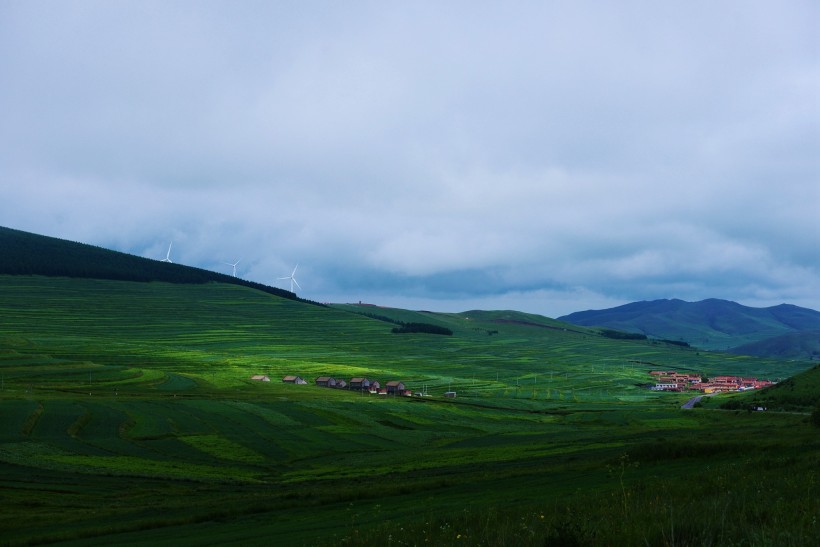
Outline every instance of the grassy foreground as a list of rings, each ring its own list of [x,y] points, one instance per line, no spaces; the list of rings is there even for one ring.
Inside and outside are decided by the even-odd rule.
[[[639,386],[650,367],[787,377],[810,364],[743,358],[643,342],[612,340],[544,318],[511,312],[475,312],[448,315],[377,309],[376,315],[446,325],[454,336],[394,335],[389,322],[350,313],[356,307],[317,307],[230,285],[176,286],[154,283],[3,277],[0,284],[0,543],[12,545],[47,543],[92,544],[463,545],[807,545],[820,544],[818,478],[820,438],[805,414],[679,409],[686,396],[649,392]],[[382,397],[278,382],[284,374],[353,376],[403,380],[413,390],[427,389],[433,396],[421,398]],[[270,384],[249,381],[252,374],[270,374]],[[460,393],[453,401],[439,396],[450,388]]]

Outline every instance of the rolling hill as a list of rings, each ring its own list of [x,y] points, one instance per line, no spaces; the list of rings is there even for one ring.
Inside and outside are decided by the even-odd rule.
[[[241,285],[286,298],[300,300],[293,292],[198,268],[148,259],[91,245],[31,233],[0,226],[0,274],[13,275],[38,275],[50,277],[87,278],[143,282],[165,282],[183,284],[221,283]]]
[[[653,338],[685,341],[695,347],[714,350],[725,350],[742,347],[746,345],[777,337],[805,332],[808,340],[813,336],[808,332],[820,329],[820,312],[787,304],[764,308],[747,307],[734,302],[716,299],[709,299],[697,302],[687,302],[676,299],[659,300],[636,302],[608,309],[577,312],[558,318],[563,321],[583,326],[596,326],[643,334]],[[783,339],[775,353],[766,355],[802,355],[799,349],[782,347],[789,341],[801,343],[800,337]],[[764,351],[768,346],[757,346],[757,351]]]

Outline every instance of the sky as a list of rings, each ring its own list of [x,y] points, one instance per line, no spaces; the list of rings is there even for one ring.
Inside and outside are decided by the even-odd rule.
[[[230,274],[237,259],[237,277],[289,289],[294,266],[302,297],[321,302],[355,302],[438,311],[510,309],[557,317],[576,311],[606,308],[638,300],[722,298],[757,307],[788,303],[820,310],[820,3],[813,1],[454,1],[86,1],[0,0],[0,225],[159,259],[171,248],[172,261]]]

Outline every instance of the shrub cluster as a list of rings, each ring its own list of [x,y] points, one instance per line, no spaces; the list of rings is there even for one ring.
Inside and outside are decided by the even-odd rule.
[[[450,329],[436,325],[431,324],[410,322],[411,323],[404,323],[399,326],[392,329],[392,332],[397,334],[406,333],[419,333],[443,335],[451,335],[454,333]]]
[[[637,333],[631,333],[609,329],[601,329],[600,332],[601,335],[608,338],[624,340],[646,340],[647,336],[643,334]]]
[[[674,340],[662,339],[658,341],[668,344],[680,346],[685,347],[690,347],[690,344],[684,341],[678,340]]]

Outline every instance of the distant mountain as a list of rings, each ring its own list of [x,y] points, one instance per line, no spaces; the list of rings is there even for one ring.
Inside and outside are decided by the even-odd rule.
[[[38,275],[52,277],[86,278],[144,282],[158,281],[171,283],[196,284],[215,282],[242,285],[288,299],[302,300],[289,291],[198,268],[150,259],[86,244],[31,233],[0,226],[0,275]]]
[[[740,355],[747,355],[763,357],[775,357],[799,360],[805,360],[820,359],[820,330],[794,332],[739,346],[729,349],[728,352]]]
[[[717,299],[709,299],[697,302],[688,302],[678,299],[635,302],[610,309],[576,312],[557,319],[581,326],[594,326],[644,334],[652,338],[686,341],[693,346],[705,349],[722,350],[737,348],[777,337],[812,331],[820,331],[820,312],[787,304],[764,308],[747,307],[734,302]],[[786,354],[794,350],[781,350]],[[809,341],[812,335],[807,334]]]

